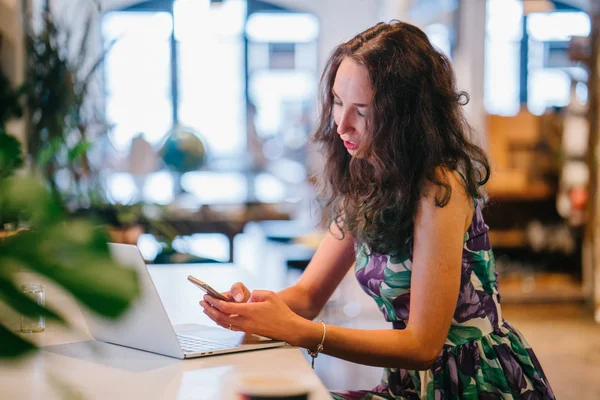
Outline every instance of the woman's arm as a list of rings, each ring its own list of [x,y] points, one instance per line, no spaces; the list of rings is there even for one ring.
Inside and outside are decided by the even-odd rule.
[[[333,222],[330,227],[301,278],[296,284],[277,293],[280,299],[292,310],[297,314],[309,320],[314,319],[318,314],[355,261],[354,241],[352,236],[346,233],[341,240],[342,234]]]
[[[369,331],[351,329],[328,325],[324,349],[325,353],[357,363],[387,367],[399,367],[413,369],[427,369],[434,362],[442,348],[448,333],[458,298],[462,258],[463,236],[471,222],[473,210],[471,198],[465,194],[464,189],[455,175],[447,174],[453,190],[451,199],[445,207],[440,208],[435,205],[435,190],[421,200],[415,223],[410,305],[410,316],[406,329]],[[324,334],[321,324],[309,321],[299,321],[291,343],[314,350]]]
[[[458,298],[462,258],[463,236],[470,223],[472,215],[472,201],[455,175],[447,174],[453,190],[449,203],[441,209],[434,204],[438,188],[434,188],[421,199],[415,220],[412,276],[410,301],[411,307],[409,320],[405,330],[358,330],[328,325],[324,353],[354,362],[375,366],[417,369],[428,369],[439,355],[448,333]],[[320,342],[323,334],[322,324],[304,319],[292,311],[276,293],[265,291],[253,291],[251,303],[241,304],[225,302],[206,296],[201,304],[209,316],[222,326],[230,326],[234,329],[287,341],[292,344],[314,350]],[[326,283],[320,282],[317,287],[329,287]]]

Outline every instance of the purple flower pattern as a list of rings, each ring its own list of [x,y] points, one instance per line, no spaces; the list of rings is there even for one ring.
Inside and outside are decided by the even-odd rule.
[[[520,332],[502,318],[495,262],[488,236],[488,228],[483,219],[480,203],[476,203],[472,224],[465,234],[460,289],[453,320],[445,345],[432,368],[426,371],[419,371],[396,368],[385,368],[381,385],[370,391],[331,393],[334,399],[358,400],[397,399],[465,399],[469,398],[490,399],[554,399],[553,392],[535,355]],[[369,255],[365,244],[357,243],[356,277],[363,290],[375,300],[387,320],[393,323],[394,329],[405,329],[410,311],[410,279],[412,271],[412,239],[406,242],[406,248],[398,254],[391,256],[379,254]]]

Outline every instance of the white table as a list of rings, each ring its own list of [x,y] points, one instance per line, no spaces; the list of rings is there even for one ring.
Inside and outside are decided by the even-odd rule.
[[[265,374],[288,373],[307,381],[314,387],[310,400],[330,399],[329,394],[310,367],[299,348],[289,347],[185,360],[181,360],[94,341],[89,334],[78,308],[68,296],[54,288],[47,286],[47,301],[69,317],[76,331],[53,325],[48,325],[45,332],[26,336],[44,348],[37,353],[15,362],[0,362],[0,399],[57,399],[67,397],[66,392],[78,393],[87,399],[230,399],[228,379],[238,372],[248,372]],[[242,269],[230,264],[149,266],[149,270],[173,324],[196,323],[213,324],[198,305],[202,292],[186,281],[186,277],[190,274],[208,282],[218,290],[225,290],[235,281],[245,281],[250,288],[259,287],[257,278]]]

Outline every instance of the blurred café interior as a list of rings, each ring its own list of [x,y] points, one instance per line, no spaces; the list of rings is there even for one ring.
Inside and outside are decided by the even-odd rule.
[[[538,353],[559,398],[600,398],[600,388],[580,370],[600,372],[600,201],[599,183],[600,97],[600,3],[593,0],[9,0],[0,0],[0,118],[0,128],[17,138],[25,150],[25,168],[37,168],[61,196],[69,213],[100,219],[109,229],[112,241],[137,244],[147,264],[233,264],[261,277],[262,287],[277,290],[297,280],[311,258],[324,231],[325,212],[319,207],[316,180],[324,160],[310,138],[316,123],[320,74],[333,47],[377,22],[398,19],[420,26],[432,42],[453,61],[459,87],[471,96],[464,112],[492,160],[492,177],[487,185],[488,203],[484,211],[496,257],[503,303],[509,318],[516,320]],[[350,326],[377,326],[377,308],[349,277],[324,309],[329,322]],[[378,383],[381,371],[324,357],[316,371],[326,386],[366,388]],[[31,81],[55,99],[50,103],[28,100],[22,113],[10,113],[12,94],[24,81]],[[555,345],[562,335],[546,331],[560,322],[578,347],[558,352]],[[577,395],[560,384],[579,379],[589,392]],[[37,46],[26,46],[26,32],[37,32]],[[74,75],[70,86],[56,77],[62,72]],[[64,71],[44,58],[64,59]],[[77,110],[77,123],[68,122],[73,108]],[[5,231],[15,227],[3,220]],[[576,369],[565,372],[568,362]]]

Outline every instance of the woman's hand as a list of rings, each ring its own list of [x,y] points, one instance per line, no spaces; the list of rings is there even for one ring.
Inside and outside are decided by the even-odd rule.
[[[248,302],[249,298],[250,298],[251,294],[248,288],[241,282],[237,282],[231,286],[231,290],[226,292],[220,293],[227,298],[238,303],[244,303]]]
[[[237,303],[221,301],[206,294],[200,304],[204,309],[204,313],[219,325],[225,328],[237,331],[242,331],[248,334],[256,334],[274,339],[283,340],[293,345],[297,340],[300,326],[305,320],[296,314],[272,291],[256,290],[251,293],[248,303]]]

